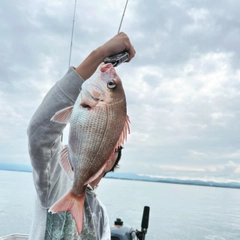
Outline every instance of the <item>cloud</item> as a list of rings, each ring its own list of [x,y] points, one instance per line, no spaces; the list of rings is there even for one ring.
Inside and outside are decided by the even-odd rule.
[[[215,129],[225,129],[230,127],[230,123],[237,119],[238,113],[235,111],[237,102],[240,96],[234,87],[232,87],[232,82],[239,84],[239,72],[232,70],[229,63],[231,59],[231,54],[211,54],[210,53],[190,60],[181,69],[176,67],[174,73],[171,73],[171,69],[152,67],[137,68],[135,71],[136,75],[125,78],[134,79],[134,84],[130,81],[126,83],[127,93],[130,111],[133,116],[132,121],[138,127],[138,131],[145,131],[152,136],[155,136],[154,143],[158,145],[157,139],[158,133],[160,138],[164,135],[169,136],[174,133],[175,137],[179,136],[197,140]],[[152,76],[159,79],[157,86],[151,83]],[[142,134],[133,132],[137,137]],[[218,136],[212,135],[213,139]],[[143,141],[137,139],[133,141]],[[161,125],[163,128],[161,132]],[[159,129],[159,131],[154,130]]]
[[[217,177],[217,173],[227,179],[231,176],[236,179],[239,172],[240,113],[239,109],[240,93],[239,46],[240,36],[238,28],[239,2],[235,0],[230,2],[220,1],[197,1],[173,0],[164,2],[156,1],[152,4],[142,0],[129,2],[121,30],[127,32],[138,53],[131,63],[120,66],[117,70],[122,79],[127,97],[128,111],[131,122],[131,133],[125,146],[121,163],[121,171],[132,171],[150,174],[177,174],[183,177]],[[29,163],[26,130],[30,118],[51,86],[64,75],[68,67],[74,3],[67,1],[25,0],[23,1],[2,1],[0,29],[3,35],[0,40],[0,54],[2,61],[0,68],[0,106],[1,110],[0,127],[0,143],[3,150],[0,154],[0,161]],[[94,49],[117,33],[125,2],[106,0],[103,5],[101,1],[77,2],[77,6],[71,64],[76,66]],[[169,169],[162,168],[169,165]]]
[[[195,167],[183,166],[161,165],[157,165],[154,167],[158,168],[160,175],[157,176],[163,178],[172,177],[184,180],[201,180],[206,181],[225,182],[229,182],[233,181],[236,182],[240,182],[239,176],[240,170],[240,164],[237,164],[232,161],[227,162],[227,163],[217,166],[212,165],[208,166]],[[155,175],[151,175],[156,177],[158,177]]]

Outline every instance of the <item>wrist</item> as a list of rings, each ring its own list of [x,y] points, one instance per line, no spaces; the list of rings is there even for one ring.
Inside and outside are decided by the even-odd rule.
[[[93,74],[96,70],[99,65],[103,62],[105,54],[104,49],[100,48],[102,47],[97,48],[97,49],[92,51],[84,61],[76,68],[76,72],[85,80],[92,76]]]
[[[108,51],[103,47],[105,46],[101,46],[99,47],[95,50],[92,52],[95,52],[96,55],[101,62],[100,63],[104,61],[105,58],[109,56],[108,53]]]

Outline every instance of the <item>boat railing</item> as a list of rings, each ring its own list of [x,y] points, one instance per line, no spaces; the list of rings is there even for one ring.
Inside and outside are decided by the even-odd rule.
[[[26,234],[22,234],[14,233],[16,234],[5,235],[7,236],[0,237],[0,240],[28,240],[28,235]]]

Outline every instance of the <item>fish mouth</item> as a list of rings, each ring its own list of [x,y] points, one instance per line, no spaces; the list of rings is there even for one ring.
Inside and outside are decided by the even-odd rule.
[[[110,63],[105,63],[107,64],[103,63],[102,63],[100,67],[100,71],[102,72],[106,72],[108,70],[113,69],[115,73],[115,71],[113,65]]]
[[[104,64],[103,62],[102,66],[101,64],[99,70],[100,70],[101,76],[108,76],[110,78],[114,79],[118,79],[118,76],[115,70],[115,69],[111,63]]]

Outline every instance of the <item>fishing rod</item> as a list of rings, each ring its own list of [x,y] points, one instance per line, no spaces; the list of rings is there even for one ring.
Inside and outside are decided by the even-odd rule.
[[[124,9],[120,23],[119,28],[117,33],[119,33],[122,25],[123,19],[125,15],[126,9],[128,4],[128,0],[127,0],[125,5]]]
[[[73,17],[72,29],[71,38],[70,49],[69,58],[69,66],[70,68],[71,59],[72,51],[73,41],[73,37],[75,22],[75,18],[76,10],[77,0],[75,0],[75,3]]]
[[[115,67],[121,64],[122,63],[127,61],[129,57],[129,53],[125,51],[125,52],[120,53],[116,55],[110,56],[104,59],[104,63],[110,63]],[[70,45],[69,60],[69,67],[70,67],[72,51],[73,41],[74,28],[75,24],[75,20],[76,10],[77,0],[75,0],[75,3],[73,17],[72,26],[71,41]],[[117,34],[120,33],[121,28],[122,24],[124,18],[128,3],[129,0],[126,0],[126,1],[122,16],[118,30]]]
[[[129,57],[129,53],[125,51],[126,52],[122,52],[116,55],[110,56],[104,59],[104,63],[110,63],[115,67],[116,67],[122,63],[127,61]],[[117,34],[119,33],[121,28],[122,24],[125,14],[128,3],[129,0],[126,0],[125,6],[123,12],[122,16],[118,30]]]

